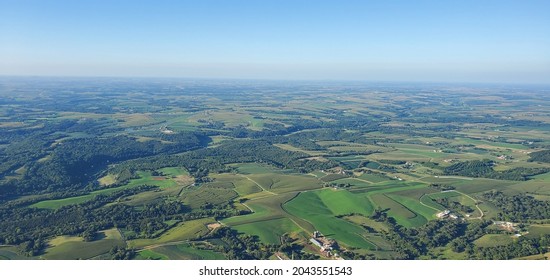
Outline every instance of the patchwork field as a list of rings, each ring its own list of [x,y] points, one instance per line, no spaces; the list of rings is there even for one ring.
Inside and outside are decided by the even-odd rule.
[[[471,259],[486,255],[503,256],[504,245],[531,246],[522,242],[536,242],[548,231],[550,192],[550,126],[548,90],[544,87],[452,85],[369,84],[236,81],[147,80],[85,81],[0,79],[0,237],[0,259],[96,259],[123,258],[148,259],[165,259],[312,258],[331,259],[336,255],[352,259]],[[338,242],[342,248],[323,253],[310,240],[315,230]],[[521,230],[496,228],[491,222],[504,220],[522,224]],[[444,209],[453,212],[447,217],[436,217]],[[528,238],[511,238],[519,232]],[[540,211],[529,211],[534,204]],[[525,252],[514,249],[518,257]]]
[[[335,218],[336,213],[344,214],[346,210],[334,209],[335,205],[330,202],[328,207],[323,201],[322,196],[327,200],[325,195],[320,196],[318,192],[304,192],[292,200],[286,203],[283,207],[291,214],[308,221],[318,230],[328,237],[332,238],[349,246],[357,248],[369,248],[373,249],[375,246],[363,237],[365,230],[358,226],[343,219]],[[352,198],[348,196],[341,196],[339,199],[342,201]],[[332,205],[333,209],[330,208]]]

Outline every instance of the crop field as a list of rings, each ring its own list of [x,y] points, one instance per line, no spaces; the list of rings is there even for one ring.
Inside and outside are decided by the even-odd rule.
[[[428,206],[421,204],[419,200],[404,196],[396,195],[392,194],[388,194],[388,198],[389,197],[402,205],[406,207],[413,212],[422,216],[427,220],[433,219],[435,215],[440,210],[437,208],[433,208],[427,204]]]
[[[212,176],[216,181],[221,182],[229,182],[233,185],[235,190],[239,196],[244,197],[248,195],[261,192],[262,190],[256,183],[244,176],[236,174],[231,174],[224,173],[220,174],[212,175]]]
[[[349,246],[359,248],[374,248],[374,245],[363,237],[365,230],[358,226],[343,219],[336,218],[334,213],[324,204],[322,200],[316,192],[303,192],[295,198],[284,205],[285,210],[294,215],[308,221],[318,230],[326,236],[337,240]]]
[[[344,217],[344,219],[358,225],[365,226],[372,228],[377,231],[385,231],[389,230],[389,229],[388,225],[382,222],[378,222],[368,217],[361,215],[351,214],[353,215],[348,215]]]
[[[322,182],[317,179],[310,176],[298,175],[289,175],[270,173],[265,174],[257,174],[249,175],[248,178],[249,178],[265,189],[277,193],[283,193],[297,191],[316,189],[322,187]]]
[[[365,216],[370,216],[374,210],[373,206],[368,199],[354,194],[346,190],[339,190],[325,189],[320,191],[315,192],[321,200],[322,203],[335,215],[346,215],[352,213],[356,213],[361,214]]]
[[[444,209],[446,208],[437,203],[428,195],[425,195],[420,198],[420,202],[427,206],[431,207],[432,209],[436,209],[440,211],[446,210]]]
[[[389,178],[376,174],[374,174],[364,173],[357,178],[362,179],[372,183],[378,183],[382,182],[390,180],[389,179]]]
[[[398,150],[406,154],[416,155],[434,159],[446,157],[448,156],[447,154],[440,151],[440,149],[429,146],[413,144],[394,144],[392,143],[388,145],[390,145],[394,147]]]
[[[157,238],[151,239],[134,239],[127,242],[129,247],[136,248],[141,248],[153,245],[163,244],[173,242],[186,241],[200,237],[208,233],[208,229],[205,225],[216,221],[212,218],[205,218],[202,219],[187,221],[181,223],[170,229]]]
[[[165,255],[158,253],[152,250],[142,250],[144,251],[140,251],[137,258],[135,259],[152,260],[168,260],[169,258]]]
[[[251,200],[245,203],[253,212],[252,214],[237,216],[224,219],[222,223],[232,226],[236,226],[251,223],[276,219],[285,217],[290,219],[303,230],[307,232],[312,233],[314,229],[311,224],[288,212],[282,208],[282,205],[296,196],[296,193],[283,193],[285,194],[269,195],[271,196]]]
[[[277,218],[269,220],[255,222],[238,225],[233,227],[236,230],[245,234],[258,236],[261,241],[265,243],[272,244],[280,244],[280,238],[283,234],[288,233],[293,233],[302,231],[302,229],[296,225],[293,221],[288,218]]]
[[[266,199],[262,198],[255,200],[245,204],[245,205],[254,212],[250,214],[237,216],[224,219],[221,222],[230,226],[233,227],[244,224],[274,219],[281,218],[283,217],[282,209],[276,203],[267,205],[262,202],[272,201],[273,199],[271,197]]]
[[[348,177],[347,175],[339,174],[330,174],[320,173],[323,175],[319,177],[323,182],[329,182],[334,181],[340,179],[346,178]]]
[[[512,191],[515,193],[530,193],[535,194],[550,195],[550,186],[549,182],[543,180],[537,179],[533,180],[531,180],[523,182],[510,185],[505,189],[508,191]]]
[[[464,180],[453,185],[459,191],[469,194],[473,194],[487,191],[492,190],[505,190],[507,186],[513,185],[513,184],[518,182],[500,180],[486,179],[480,178],[476,178],[471,180]]]
[[[207,185],[201,186],[197,189],[194,189],[186,191],[181,194],[181,201],[185,204],[193,208],[198,208],[209,203],[212,204],[218,204],[223,203],[229,201],[238,196],[237,192],[232,188],[226,188],[226,186],[233,186],[225,181],[225,185]]]
[[[395,200],[384,194],[375,194],[370,197],[375,205],[381,208],[385,211],[387,211],[388,215],[392,217],[400,224],[406,227],[417,227],[422,225],[428,222],[426,218],[422,216],[417,214]]]
[[[184,244],[162,246],[151,249],[144,250],[140,251],[138,257],[135,259],[142,259],[165,260],[169,259],[172,260],[222,260],[226,258],[223,255],[223,254],[209,250],[198,248],[193,247],[190,243],[182,243]]]

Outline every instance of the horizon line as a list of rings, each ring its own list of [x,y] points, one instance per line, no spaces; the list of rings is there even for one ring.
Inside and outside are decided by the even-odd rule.
[[[10,75],[0,74],[0,78],[33,78],[37,79],[41,78],[58,79],[134,79],[163,80],[202,80],[221,81],[276,82],[293,82],[340,83],[374,83],[429,84],[447,84],[470,85],[505,85],[512,86],[516,85],[527,86],[550,86],[550,82],[515,82],[487,81],[483,82],[479,81],[440,81],[418,80],[385,80],[351,79],[336,79],[314,78],[303,79],[299,78],[294,79],[288,78],[255,78],[233,77],[200,77],[178,76],[143,76],[139,75],[133,76],[115,75],[111,76],[93,75],[52,75],[34,74],[30,75],[8,74]]]

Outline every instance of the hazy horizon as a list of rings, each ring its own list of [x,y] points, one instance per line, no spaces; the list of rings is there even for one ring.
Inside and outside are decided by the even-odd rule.
[[[450,3],[437,1],[365,3],[361,0],[342,3],[310,1],[264,1],[255,3],[244,1],[157,1],[150,3],[95,1],[11,1],[3,4],[0,15],[0,52],[0,76],[136,77],[157,78],[283,80],[323,80],[346,81],[464,83],[550,84],[550,19],[547,15],[550,3],[543,1],[465,1]]]

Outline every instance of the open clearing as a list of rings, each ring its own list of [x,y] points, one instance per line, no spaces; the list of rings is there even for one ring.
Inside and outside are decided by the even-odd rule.
[[[64,236],[55,238],[49,242],[50,247],[46,249],[46,253],[41,257],[45,259],[87,259],[108,253],[111,248],[118,246],[124,246],[124,242],[121,235],[117,229],[111,229],[107,230],[101,231],[96,234],[100,239],[89,242],[85,242],[79,237]]]

